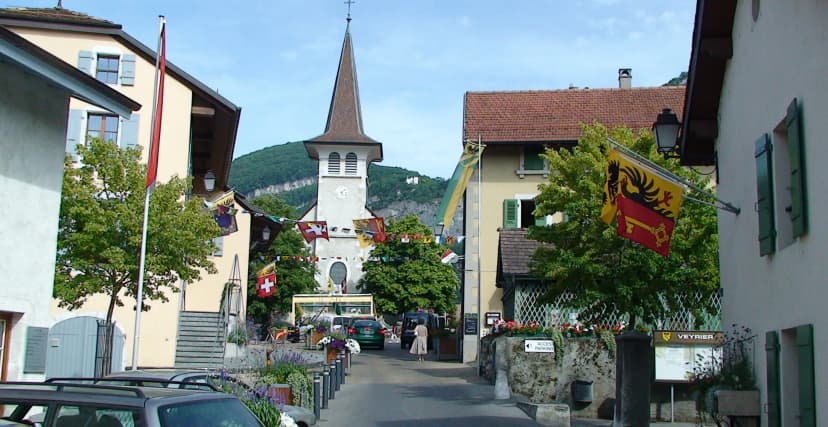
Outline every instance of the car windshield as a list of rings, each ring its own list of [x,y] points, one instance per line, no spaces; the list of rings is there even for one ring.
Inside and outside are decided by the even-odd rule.
[[[413,316],[411,317],[406,317],[404,327],[408,330],[413,330],[417,325],[419,321],[419,319],[423,319],[424,323],[427,317],[423,316]]]
[[[362,321],[358,321],[353,324],[353,328],[360,328],[371,327],[378,328],[379,326],[378,322],[372,321],[368,321],[364,320]]]
[[[237,399],[211,399],[200,401],[161,406],[158,410],[159,419],[161,427],[224,427],[228,426],[239,427],[263,427],[260,421]]]

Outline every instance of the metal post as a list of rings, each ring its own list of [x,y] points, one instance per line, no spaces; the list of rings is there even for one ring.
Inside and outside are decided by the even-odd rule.
[[[338,356],[338,357],[341,361],[341,365],[342,371],[340,374],[340,382],[341,384],[345,384],[345,377],[347,373],[347,366],[345,350],[341,350],[339,355]]]
[[[330,374],[328,365],[324,365],[323,367],[322,398],[322,409],[328,409],[328,402],[330,394],[331,387]]]
[[[341,351],[343,363],[344,375],[346,376],[350,374],[350,355],[345,349],[341,350]],[[344,384],[344,380],[343,378],[343,382]]]
[[[337,356],[337,357],[334,362],[336,367],[337,380],[336,383],[336,391],[339,391],[342,383],[343,373],[344,372],[342,366],[342,360],[340,356]]]
[[[321,409],[320,407],[321,403],[321,395],[320,373],[313,373],[313,409],[316,419],[320,419]]]
[[[331,385],[330,390],[330,400],[333,400],[335,397],[335,392],[339,389],[337,368],[335,363],[331,363],[330,366]]]

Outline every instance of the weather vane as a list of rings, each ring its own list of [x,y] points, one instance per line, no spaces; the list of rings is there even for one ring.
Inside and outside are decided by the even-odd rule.
[[[347,4],[348,8],[347,21],[349,22],[351,21],[351,17],[350,13],[351,5],[355,3],[355,1],[351,0],[347,0],[343,3]]]

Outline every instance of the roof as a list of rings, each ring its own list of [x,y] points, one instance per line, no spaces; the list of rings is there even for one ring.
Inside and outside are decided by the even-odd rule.
[[[0,58],[6,58],[13,64],[65,90],[72,96],[125,117],[130,117],[133,111],[137,111],[141,108],[140,104],[87,74],[70,65],[48,52],[7,29],[0,27]]]
[[[683,113],[681,136],[680,147],[680,156],[682,165],[713,165],[715,161],[715,141],[718,135],[718,124],[719,106],[726,68],[729,60],[732,56],[732,34],[736,5],[736,0],[717,0],[713,1],[697,0],[693,39],[688,76],[686,104]]]
[[[382,147],[380,143],[365,135],[363,127],[358,82],[350,32],[350,20],[346,29],[329,109],[329,112],[324,133],[305,142],[306,148],[311,158],[318,159],[318,148],[312,143],[324,143],[368,145],[372,147],[369,161],[382,160]]]
[[[34,8],[14,7],[6,9],[0,9],[0,17],[5,17],[44,22],[94,26],[117,29],[121,29],[121,26],[110,21],[94,17],[78,12],[58,7],[52,8]]]
[[[479,139],[486,143],[527,143],[576,142],[581,135],[581,124],[598,122],[609,128],[624,126],[633,129],[650,128],[663,108],[670,108],[680,116],[683,111],[685,86],[663,86],[657,87],[594,89],[579,89],[520,91],[466,92],[464,101],[463,141]]]
[[[539,242],[528,238],[528,229],[509,228],[500,230],[499,235],[498,262],[498,276],[515,275],[529,275],[530,271],[530,261],[537,248],[542,246],[547,247],[552,245]]]

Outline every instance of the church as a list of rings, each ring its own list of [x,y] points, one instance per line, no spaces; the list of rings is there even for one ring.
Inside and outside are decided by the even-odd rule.
[[[381,218],[377,218],[366,205],[367,199],[367,174],[370,163],[383,161],[382,144],[364,134],[356,69],[350,31],[351,18],[349,14],[324,133],[303,142],[308,155],[318,162],[318,189],[316,201],[301,218],[302,222],[326,222],[328,238],[314,238],[309,244],[317,261],[318,272],[316,277],[319,291],[337,294],[361,293],[357,287],[362,274],[362,263],[368,257],[374,241],[385,233]]]

